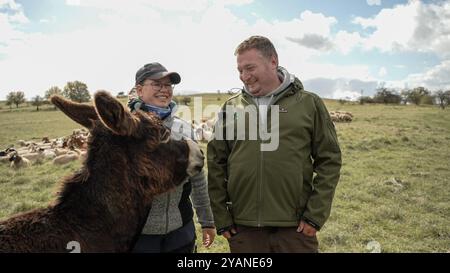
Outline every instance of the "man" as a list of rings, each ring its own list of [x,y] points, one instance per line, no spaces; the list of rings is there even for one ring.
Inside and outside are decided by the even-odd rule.
[[[278,55],[272,43],[266,37],[252,36],[240,44],[235,51],[240,78],[244,85],[242,92],[228,100],[223,107],[215,126],[216,138],[208,142],[208,188],[217,232],[227,238],[231,252],[318,252],[318,243],[316,233],[322,227],[329,216],[334,192],[340,176],[341,154],[334,126],[322,100],[315,94],[305,91],[300,80],[278,65]],[[237,133],[232,137],[218,138],[218,133],[229,131],[228,126],[234,126],[233,120],[240,120],[226,110],[231,106],[238,110],[251,106],[256,107],[258,128],[277,123],[271,130],[278,129],[278,148],[271,150],[263,150],[261,144],[267,142],[259,136],[256,140],[237,138]],[[271,120],[272,112],[278,110],[278,120]],[[246,126],[246,136],[252,134]]]
[[[208,194],[206,178],[203,171],[198,174],[187,179],[173,191],[156,196],[153,201],[148,217],[141,234],[132,252],[192,253],[196,251],[196,240],[195,227],[193,219],[194,215],[192,205],[194,206],[198,220],[202,228],[203,244],[208,249],[213,242],[215,235],[214,223]],[[173,86],[181,81],[180,75],[176,72],[168,72],[164,66],[156,62],[145,65],[137,71],[135,79],[136,83],[135,88],[138,97],[130,97],[128,104],[131,111],[141,110],[147,112],[152,112],[159,116],[167,128],[171,129],[171,136],[176,139],[187,138],[194,139],[194,134],[190,124],[176,116],[177,105],[173,100]]]

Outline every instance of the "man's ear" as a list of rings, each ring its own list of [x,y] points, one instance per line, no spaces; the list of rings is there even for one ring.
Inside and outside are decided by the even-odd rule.
[[[91,130],[93,126],[93,121],[98,119],[98,117],[94,107],[86,104],[77,103],[66,99],[58,95],[54,95],[50,99],[52,103],[70,118],[79,124]]]
[[[120,135],[127,136],[135,135],[137,131],[139,123],[138,119],[131,114],[121,103],[105,91],[99,91],[94,95],[94,100],[95,108],[97,112],[100,119],[106,127],[116,134]]]
[[[278,59],[279,58],[275,55],[272,55],[270,59],[271,65],[276,69],[277,69],[279,64]]]

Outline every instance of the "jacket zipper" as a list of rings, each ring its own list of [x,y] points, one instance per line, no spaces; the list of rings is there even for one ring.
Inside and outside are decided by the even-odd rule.
[[[261,218],[262,204],[262,200],[263,174],[263,152],[264,151],[260,150],[259,174],[258,185],[259,189],[258,193],[257,206],[258,211],[257,218],[257,227],[261,227]],[[259,102],[257,108],[258,119],[260,119],[260,111],[259,106],[260,108]],[[258,131],[259,132],[262,125],[259,121],[258,123],[259,124]],[[260,140],[261,145],[262,144],[262,140]]]
[[[262,172],[263,166],[263,151],[260,151],[260,172],[259,186],[258,204],[257,209],[258,207],[258,213],[257,226],[260,227],[261,227],[261,218],[262,202],[262,198],[263,176]]]
[[[256,202],[257,214],[257,227],[261,227],[261,215],[262,195],[262,182],[263,176],[262,172],[263,162],[263,151],[260,151],[259,178],[257,176],[257,180],[258,194]],[[251,98],[251,103],[256,106],[257,113],[258,119],[258,125],[261,126],[260,121],[259,123],[260,115],[259,103],[257,103],[252,99]],[[250,103],[244,98],[248,105]],[[258,132],[259,131],[259,127],[257,127]]]

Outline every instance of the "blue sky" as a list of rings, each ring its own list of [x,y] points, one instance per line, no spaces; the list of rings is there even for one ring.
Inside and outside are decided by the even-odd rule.
[[[42,94],[53,85],[63,88],[67,81],[80,80],[87,84],[91,92],[102,89],[115,93],[122,91],[126,92],[132,87],[135,71],[145,63],[158,61],[181,74],[182,80],[175,93],[214,92],[241,86],[236,69],[234,50],[238,43],[252,35],[264,35],[271,39],[278,51],[281,65],[300,78],[308,90],[330,98],[357,98],[363,89],[365,95],[372,95],[380,85],[399,89],[421,85],[433,90],[450,88],[450,0],[352,0],[340,1],[286,0],[282,1],[256,0],[150,0],[0,0],[0,101],[11,91],[23,90],[28,98]]]

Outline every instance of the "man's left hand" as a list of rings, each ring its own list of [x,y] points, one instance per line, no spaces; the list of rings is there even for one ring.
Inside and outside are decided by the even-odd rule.
[[[316,235],[317,230],[313,227],[307,223],[302,220],[301,220],[299,225],[297,229],[297,233],[298,232],[305,234],[307,236],[312,237]]]

